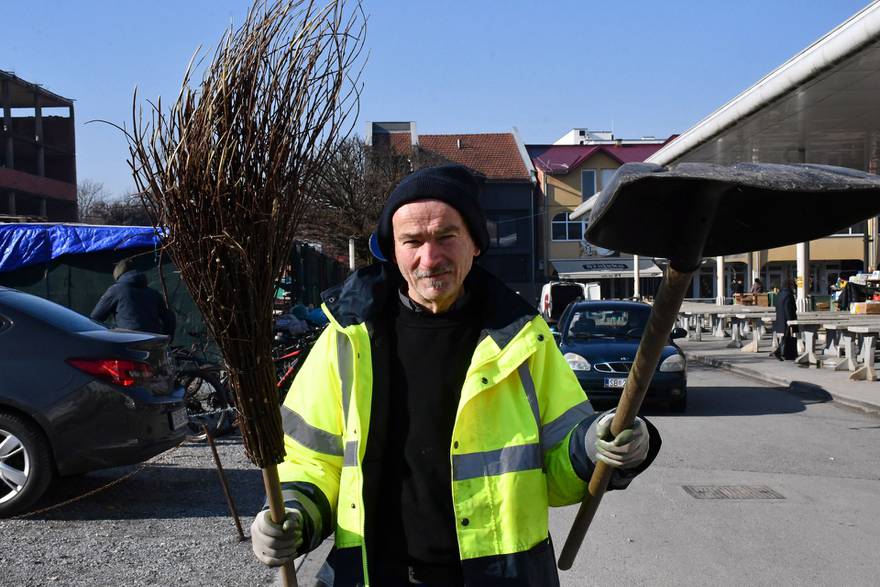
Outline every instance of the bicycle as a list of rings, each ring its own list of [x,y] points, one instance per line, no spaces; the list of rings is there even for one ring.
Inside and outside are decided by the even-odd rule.
[[[189,333],[197,340],[189,347],[171,347],[170,356],[175,375],[175,383],[185,390],[184,401],[188,418],[188,439],[196,441],[205,440],[204,424],[215,438],[229,432],[235,427],[235,408],[231,400],[231,395],[225,381],[226,371],[221,359],[216,361],[219,354],[212,352],[210,341],[201,333]]]
[[[299,367],[305,359],[317,339],[323,330],[322,326],[294,335],[286,334],[282,332],[278,333],[273,344],[273,361],[276,371],[276,388],[279,393],[279,401],[283,403],[287,392]]]

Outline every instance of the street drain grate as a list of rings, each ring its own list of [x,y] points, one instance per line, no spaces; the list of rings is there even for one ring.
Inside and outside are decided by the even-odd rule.
[[[784,496],[766,486],[718,485],[704,485],[700,486],[686,485],[682,488],[689,494],[696,499],[717,499],[738,500],[761,499],[785,499]]]

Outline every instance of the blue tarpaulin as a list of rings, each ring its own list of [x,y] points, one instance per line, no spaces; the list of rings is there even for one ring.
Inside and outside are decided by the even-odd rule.
[[[62,224],[23,224],[0,224],[0,272],[12,271],[27,266],[46,263],[63,255],[135,248],[154,247],[159,245],[159,239],[153,227],[106,226]]]

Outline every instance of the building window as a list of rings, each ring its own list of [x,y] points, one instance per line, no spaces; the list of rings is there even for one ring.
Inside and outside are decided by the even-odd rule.
[[[605,168],[600,170],[600,174],[601,188],[599,188],[603,190],[607,188],[613,176],[617,170],[609,168]]]
[[[581,185],[582,201],[586,200],[596,193],[597,189],[596,184],[596,174],[595,170],[582,170],[581,175]]]
[[[585,223],[578,220],[571,220],[568,213],[559,213],[554,216],[551,223],[552,241],[580,241],[583,237],[585,230]]]
[[[499,213],[487,212],[487,227],[490,238],[490,246],[500,248],[508,248],[517,246],[519,240],[518,236],[521,232],[525,240],[527,238],[528,224],[527,226],[528,214],[526,210],[523,214],[518,215],[509,213],[503,214]]]

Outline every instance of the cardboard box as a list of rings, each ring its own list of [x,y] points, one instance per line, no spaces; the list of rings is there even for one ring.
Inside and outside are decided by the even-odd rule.
[[[880,302],[866,301],[868,302],[857,302],[850,304],[850,314],[880,314]]]

